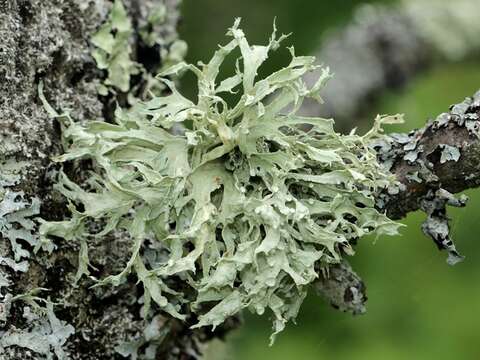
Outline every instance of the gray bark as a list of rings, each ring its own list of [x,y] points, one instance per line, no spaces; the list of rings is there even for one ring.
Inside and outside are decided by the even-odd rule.
[[[51,105],[57,109],[70,110],[72,117],[79,121],[108,117],[115,101],[124,101],[123,95],[102,97],[98,95],[96,87],[104,77],[91,57],[89,40],[108,16],[111,3],[105,0],[86,1],[76,0],[0,0],[0,160],[2,195],[14,194],[13,202],[19,206],[39,200],[41,204],[40,216],[47,219],[62,219],[67,212],[66,204],[55,196],[49,174],[52,168],[51,157],[61,152],[59,127],[48,115],[38,96],[38,84],[43,81],[45,95]],[[115,348],[130,341],[139,346],[139,354],[149,351],[134,341],[144,338],[143,332],[147,325],[162,330],[162,337],[155,342],[157,359],[195,359],[199,357],[199,345],[211,336],[220,336],[228,325],[214,333],[204,330],[190,331],[186,325],[160,314],[148,325],[140,316],[136,300],[140,295],[133,280],[112,291],[90,290],[91,281],[81,281],[75,288],[69,280],[75,273],[79,246],[60,242],[56,251],[51,255],[31,257],[28,261],[28,270],[23,272],[5,260],[0,260],[0,334],[7,330],[29,328],[29,320],[24,317],[25,308],[21,302],[9,303],[9,296],[25,293],[34,288],[48,288],[51,301],[60,300],[66,305],[55,313],[58,317],[75,328],[75,334],[69,337],[64,348],[69,359],[110,359],[123,358]],[[163,38],[166,47],[176,39],[176,25],[179,15],[179,0],[125,1],[127,9],[136,29],[144,25],[151,8],[161,3],[167,6],[167,20],[154,31]],[[105,269],[113,270],[122,268],[128,245],[121,236],[113,241],[95,245],[95,256],[92,262],[100,276]],[[41,355],[24,347],[11,346],[4,349],[0,359],[43,359],[45,355]],[[137,33],[132,44],[136,60],[148,67],[148,59],[162,49],[145,47]],[[7,245],[8,239],[1,234],[0,259],[13,258],[12,249]],[[88,164],[81,168],[71,170],[80,179],[85,176]]]
[[[457,199],[452,195],[470,188],[477,188],[480,184],[480,91],[462,102],[452,106],[449,112],[442,113],[433,121],[428,122],[425,127],[406,134],[393,134],[387,142],[376,144],[380,160],[396,177],[401,184],[394,189],[388,189],[378,196],[378,205],[393,219],[401,219],[410,212],[421,209],[427,213],[427,219],[422,227],[425,234],[431,237],[439,249],[449,250],[448,262],[454,264],[462,258],[458,253],[449,235],[448,219],[446,215],[446,205],[461,207],[465,206],[467,198],[463,197]]]

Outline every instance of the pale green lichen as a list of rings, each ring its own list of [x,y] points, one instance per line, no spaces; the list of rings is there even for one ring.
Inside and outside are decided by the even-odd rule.
[[[460,157],[460,150],[456,147],[448,145],[444,144],[446,145],[443,145],[443,149],[441,154],[440,163],[442,164],[448,161],[458,161]]]
[[[17,294],[14,281],[17,274],[26,273],[29,269],[29,259],[32,254],[31,250],[37,246],[39,242],[36,225],[33,219],[40,214],[40,201],[37,197],[28,200],[23,192],[12,189],[20,180],[24,164],[20,162],[2,161],[0,165],[0,299],[0,356],[6,354],[12,358],[20,358],[15,349],[6,349],[12,347],[25,348],[43,356],[34,358],[43,359],[52,359],[55,353],[58,359],[66,359],[62,348],[63,342],[59,330],[63,326],[55,316],[51,304],[44,308],[40,308],[37,303],[36,290],[32,290],[25,294]],[[11,316],[11,305],[16,301],[22,301],[33,307],[41,313],[33,319],[27,319],[28,326],[23,329],[11,327],[6,332],[2,329]],[[28,312],[31,307],[24,307]]]
[[[53,303],[46,301],[46,307],[40,307],[36,302],[37,298],[31,295],[27,295],[22,298],[13,299],[10,301],[21,300],[31,304],[31,306],[25,306],[23,316],[27,323],[26,329],[20,329],[12,327],[6,332],[0,331],[0,354],[6,353],[10,347],[18,347],[32,351],[36,354],[35,359],[50,360],[56,359],[61,360],[68,360],[69,358],[63,348],[68,338],[74,334],[74,327],[58,319],[53,311]]]
[[[131,60],[132,49],[130,42],[133,31],[131,22],[121,0],[115,0],[107,22],[103,24],[97,33],[92,36],[91,41],[96,48],[92,54],[97,64],[98,68],[107,70],[108,74],[104,84],[115,88],[123,92],[127,92],[130,88],[130,80],[131,76],[139,73],[140,69],[139,65]],[[108,91],[107,87],[103,85],[99,89],[100,95],[106,95]]]
[[[38,240],[38,235],[34,232],[35,228],[35,223],[29,218],[39,214],[40,204],[39,199],[34,198],[30,204],[25,201],[23,192],[16,192],[9,190],[5,190],[4,194],[0,198],[0,232],[3,238],[9,240],[15,261],[17,262],[29,257],[31,253],[22,245],[22,241],[27,243],[32,247],[36,247]]]
[[[116,351],[121,355],[125,357],[129,356],[133,359],[139,358],[149,360],[156,360],[158,348],[169,334],[170,330],[164,323],[161,316],[157,315],[152,318],[152,319],[144,329],[140,337],[134,340],[124,342],[116,347]],[[144,355],[140,353],[142,348],[145,348]]]
[[[133,104],[137,100],[132,93],[138,90],[138,85],[131,88],[131,76],[140,74],[144,83],[139,97],[144,98],[143,94],[150,92],[160,94],[167,88],[160,82],[139,63],[134,61],[132,45],[134,33],[131,20],[121,0],[115,0],[107,20],[91,38],[91,42],[95,48],[91,53],[99,69],[106,70],[107,76],[103,83],[98,86],[99,95],[106,96],[110,92],[120,91],[128,94],[129,103]],[[158,51],[164,69],[182,61],[187,53],[187,45],[185,41],[176,39],[176,36],[164,36],[160,30],[168,24],[167,8],[165,4],[161,4],[151,9],[144,23],[139,26],[138,33],[145,45]]]
[[[22,168],[25,164],[9,161],[4,161],[0,163],[0,238],[5,242],[0,248],[0,265],[5,266],[16,272],[27,272],[29,263],[25,260],[31,256],[30,249],[38,245],[39,237],[36,231],[36,225],[32,219],[40,214],[40,200],[34,196],[30,201],[26,199],[25,194],[21,191],[16,191],[11,188],[19,182]],[[7,277],[0,268],[0,289],[5,282]],[[6,246],[7,241],[9,246]]]
[[[165,4],[160,4],[151,10],[146,20],[146,24],[139,29],[139,34],[145,44],[151,47],[155,45],[163,44],[163,40],[161,36],[160,37],[157,31],[153,31],[156,27],[161,25],[165,23],[167,19],[167,9]]]
[[[307,288],[318,276],[315,266],[339,263],[343,252],[351,252],[349,242],[369,233],[396,234],[398,225],[375,209],[373,196],[377,190],[391,184],[395,179],[380,166],[368,143],[380,135],[382,122],[398,122],[398,117],[379,117],[373,130],[364,136],[354,134],[340,135],[333,130],[333,120],[298,116],[296,112],[305,98],[320,99],[319,92],[330,75],[327,69],[322,69],[318,81],[310,88],[301,80],[307,72],[319,69],[313,57],[298,56],[290,49],[292,59],[288,66],[262,79],[258,79],[257,72],[272,50],[277,49],[284,36],[277,38],[275,32],[266,46],[250,46],[237,22],[227,33],[233,40],[218,49],[209,63],[198,66],[180,63],[163,72],[162,77],[189,70],[198,77],[198,101],[192,101],[181,95],[171,81],[162,79],[172,94],[137,103],[129,110],[117,109],[115,123],[91,122],[84,125],[74,122],[67,116],[61,116],[66,153],[55,159],[60,162],[85,159],[93,159],[94,169],[86,183],[78,185],[61,172],[56,188],[70,201],[71,220],[43,223],[40,230],[45,247],[52,242],[51,235],[84,242],[89,238],[99,238],[115,229],[124,229],[132,238],[132,253],[123,271],[99,280],[98,285],[118,285],[133,271],[144,288],[143,315],[150,316],[152,300],[162,310],[179,319],[193,312],[199,319],[193,327],[220,325],[229,317],[246,308],[260,315],[271,309],[275,334],[282,330],[288,320],[294,319],[306,294]],[[241,53],[234,75],[221,81],[217,78],[225,58],[238,47]],[[79,276],[88,273],[88,247],[82,247]],[[237,102],[231,106],[223,96],[237,91]],[[102,227],[101,232],[89,231],[92,220]],[[173,277],[178,287],[169,286]]]

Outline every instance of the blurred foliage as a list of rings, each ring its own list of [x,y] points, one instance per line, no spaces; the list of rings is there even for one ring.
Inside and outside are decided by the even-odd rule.
[[[353,266],[366,282],[369,296],[367,315],[357,317],[337,312],[312,293],[302,307],[296,325],[290,324],[277,340],[273,347],[268,347],[270,324],[267,318],[246,316],[246,325],[229,337],[226,345],[218,342],[210,347],[207,360],[305,359],[437,359],[480,359],[480,347],[477,342],[480,307],[480,288],[477,277],[480,272],[480,244],[476,239],[480,226],[480,190],[467,191],[470,201],[465,209],[450,209],[451,224],[458,249],[467,257],[465,261],[453,267],[446,265],[446,253],[438,251],[429,239],[422,234],[420,226],[425,216],[418,211],[403,221],[408,227],[402,229],[402,236],[381,238],[374,244],[373,239],[363,238],[357,248],[357,255],[350,259]],[[318,46],[322,33],[333,26],[341,26],[351,15],[352,9],[362,1],[344,0],[333,5],[330,1],[247,0],[241,1],[185,0],[182,36],[189,44],[189,60],[206,58],[222,42],[225,28],[231,25],[234,17],[241,16],[247,32],[255,41],[266,39],[271,30],[272,18],[276,15],[279,31],[294,33],[289,41],[295,44],[298,54],[310,53]],[[373,119],[376,113],[406,113],[407,123],[391,129],[396,132],[405,131],[424,125],[425,121],[447,110],[449,105],[458,102],[480,88],[479,63],[457,63],[435,68],[419,77],[400,93],[385,93],[367,118]],[[281,65],[281,58],[271,65]],[[183,85],[188,89],[188,81]]]

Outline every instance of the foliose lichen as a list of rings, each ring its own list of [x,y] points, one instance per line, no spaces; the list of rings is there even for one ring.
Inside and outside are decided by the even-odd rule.
[[[37,225],[32,218],[38,216],[40,212],[40,200],[34,197],[29,202],[22,191],[17,191],[13,188],[19,182],[22,166],[11,162],[0,162],[0,238],[2,242],[0,246],[0,355],[2,359],[4,355],[12,359],[17,358],[24,358],[24,349],[35,352],[35,359],[53,359],[55,355],[58,360],[67,360],[63,347],[66,340],[74,331],[72,326],[58,320],[53,311],[53,304],[34,295],[41,289],[30,289],[25,293],[18,294],[18,286],[11,278],[29,270],[29,260],[33,254],[31,250],[38,246],[39,240]],[[19,302],[27,304],[23,308],[25,321],[25,325],[21,328],[10,326],[7,330],[3,330],[5,325],[10,321],[12,304]],[[44,302],[47,306],[41,307],[38,302]]]
[[[107,75],[103,83],[98,86],[99,95],[106,96],[111,92],[115,94],[119,92],[128,93],[130,103],[135,101],[131,98],[134,92],[131,88],[131,78],[136,75],[141,75],[144,85],[143,93],[154,91],[158,95],[166,88],[151,75],[150,71],[156,71],[160,69],[148,69],[142,64],[133,60],[135,51],[139,51],[132,47],[136,30],[141,40],[141,44],[154,52],[150,56],[154,54],[160,58],[163,67],[169,67],[182,61],[187,51],[187,44],[182,40],[178,39],[175,30],[168,28],[169,16],[166,5],[162,3],[156,3],[148,7],[148,14],[144,14],[141,7],[137,10],[142,13],[139,19],[138,29],[134,29],[131,19],[125,8],[122,0],[115,0],[110,11],[108,18],[90,40],[94,48],[92,55],[96,62],[98,68],[106,71]]]
[[[268,308],[273,314],[274,335],[282,330],[286,322],[295,318],[309,285],[318,277],[314,265],[339,263],[343,252],[351,252],[349,242],[369,233],[396,234],[398,225],[376,210],[373,197],[377,190],[392,183],[395,179],[376,161],[376,154],[367,143],[380,136],[382,123],[399,121],[397,117],[379,117],[374,128],[363,137],[355,134],[341,135],[334,131],[332,120],[298,116],[296,111],[306,97],[320,100],[319,91],[331,74],[324,68],[315,84],[308,88],[302,78],[306,73],[319,69],[313,56],[297,56],[290,47],[292,60],[288,66],[262,79],[258,79],[257,71],[272,50],[276,50],[285,36],[276,37],[275,29],[268,45],[249,45],[237,20],[228,33],[232,40],[217,50],[211,60],[199,67],[182,62],[162,72],[161,77],[189,70],[198,78],[198,100],[194,102],[181,95],[171,81],[161,78],[172,94],[137,103],[130,109],[117,109],[114,124],[95,121],[82,125],[73,121],[68,115],[59,115],[66,152],[55,160],[59,162],[93,160],[93,169],[86,183],[76,184],[62,171],[55,188],[68,199],[71,219],[57,222],[44,222],[39,230],[45,247],[57,237],[84,242],[88,239],[99,239],[115,229],[123,229],[131,238],[131,255],[123,271],[98,280],[97,286],[119,286],[131,272],[135,274],[144,289],[142,315],[151,316],[152,301],[162,310],[176,318],[186,320],[187,313],[199,318],[191,327],[216,326],[245,308],[262,315]],[[221,81],[217,79],[220,67],[228,55],[238,47],[241,53],[234,75]],[[79,257],[80,275],[89,275],[88,247],[83,247]],[[238,91],[238,102],[229,105],[223,94]],[[182,132],[171,133],[174,125],[182,125]],[[98,224],[92,232],[92,222]]]
[[[15,190],[14,186],[18,183],[20,176],[18,173],[22,167],[18,164],[14,164],[11,162],[0,162],[0,239],[2,239],[2,243],[0,247],[0,298],[4,298],[8,293],[8,288],[11,284],[8,273],[5,269],[15,272],[26,272],[28,269],[28,260],[31,255],[30,249],[34,248],[39,243],[39,237],[37,233],[37,227],[32,218],[39,215],[40,211],[40,202],[38,198],[26,199],[23,191]],[[2,288],[7,289],[5,293]]]
[[[450,236],[450,231],[446,209],[446,205],[458,207],[464,207],[468,199],[464,194],[458,198],[442,188],[436,191],[437,192],[430,191],[422,201],[422,210],[426,212],[427,218],[422,225],[422,229],[425,234],[426,235],[431,237],[439,249],[444,249],[448,251],[447,263],[450,265],[454,265],[465,258],[459,254]]]
[[[23,307],[23,316],[26,322],[26,326],[23,330],[12,327],[7,332],[1,332],[0,343],[0,354],[7,354],[12,358],[25,358],[18,350],[19,348],[29,350],[35,354],[32,359],[39,359],[51,360],[55,359],[62,360],[66,360],[70,359],[63,347],[69,337],[73,334],[75,330],[72,325],[66,323],[58,319],[53,311],[53,304],[47,301],[45,307],[40,307],[35,301],[33,296],[29,295],[22,299],[12,299],[30,302],[34,306],[27,306]]]
[[[107,70],[108,75],[104,82],[99,88],[100,95],[108,95],[108,89],[105,85],[110,86],[122,92],[127,92],[130,88],[130,76],[140,73],[140,65],[131,60],[132,49],[130,41],[133,34],[133,30],[130,18],[129,18],[121,0],[114,1],[108,19],[92,37],[91,42],[96,48],[92,54],[97,64],[98,68]]]

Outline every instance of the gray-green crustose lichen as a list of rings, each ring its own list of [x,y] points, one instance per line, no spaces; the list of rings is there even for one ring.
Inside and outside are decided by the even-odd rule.
[[[290,49],[292,59],[288,66],[262,79],[256,73],[271,51],[276,50],[285,36],[277,38],[275,30],[267,46],[249,45],[237,20],[228,33],[232,41],[218,49],[208,63],[196,66],[182,62],[162,72],[160,77],[172,94],[137,103],[129,110],[117,108],[114,124],[96,121],[82,125],[73,121],[68,115],[56,115],[62,123],[65,153],[55,159],[59,162],[93,159],[92,176],[83,184],[76,184],[62,171],[55,188],[69,200],[70,220],[43,223],[40,229],[43,247],[50,248],[55,236],[83,244],[79,259],[79,277],[90,274],[87,240],[99,238],[116,229],[123,229],[132,238],[131,254],[124,270],[97,281],[97,286],[120,285],[130,273],[135,273],[144,290],[142,316],[152,316],[152,300],[160,309],[181,320],[191,313],[198,319],[192,327],[217,326],[244,308],[258,314],[271,310],[275,335],[283,329],[286,322],[295,318],[309,285],[319,277],[314,266],[339,263],[343,253],[352,253],[349,242],[369,233],[396,234],[398,225],[376,210],[373,197],[377,190],[391,184],[395,179],[376,161],[376,154],[367,143],[380,136],[382,122],[398,122],[398,117],[379,117],[374,128],[363,137],[355,134],[341,135],[334,131],[332,120],[299,116],[295,112],[306,98],[320,99],[319,92],[330,75],[327,69],[322,69],[316,83],[309,88],[303,81],[303,75],[320,68],[313,57],[297,55]],[[192,101],[181,95],[172,82],[162,77],[189,70],[198,78],[198,101]],[[225,58],[237,48],[241,53],[233,76],[220,81],[217,76]],[[225,94],[237,92],[237,102],[232,105],[224,99]],[[176,287],[170,286],[172,277],[176,279]]]

